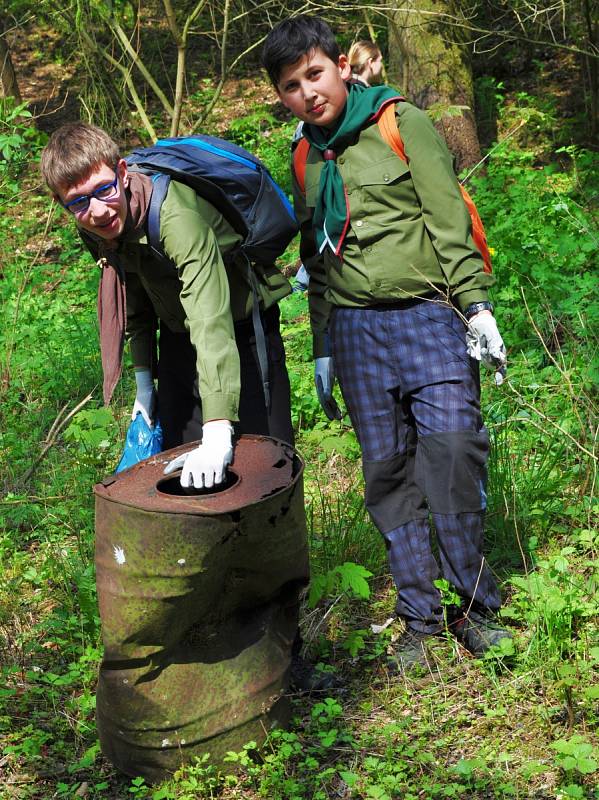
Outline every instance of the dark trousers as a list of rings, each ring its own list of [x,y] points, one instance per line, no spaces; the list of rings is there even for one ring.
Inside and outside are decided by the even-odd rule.
[[[482,552],[488,439],[481,419],[478,363],[466,355],[465,326],[449,304],[435,300],[415,300],[386,307],[334,309],[331,322],[331,341],[336,375],[362,450],[365,482],[365,503],[373,520],[385,538],[392,575],[398,591],[397,611],[412,628],[428,632],[439,630],[443,622],[440,594],[434,583],[442,574],[466,600],[495,611],[500,605],[499,590]],[[441,570],[432,552],[429,515],[434,520]]]
[[[253,327],[251,320],[235,324],[236,343],[239,351],[241,384],[239,412],[239,422],[235,424],[235,432],[268,435],[293,444],[293,433],[290,406],[290,387],[285,361],[285,353],[279,327],[279,308],[275,305],[262,315],[268,361],[271,403],[270,408],[266,407]],[[188,333],[173,333],[162,323],[160,330],[158,370],[158,409],[163,431],[163,447],[167,449],[200,439],[202,432],[202,412],[197,380],[196,353]]]

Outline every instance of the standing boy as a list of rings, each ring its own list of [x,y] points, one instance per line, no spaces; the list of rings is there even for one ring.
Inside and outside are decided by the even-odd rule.
[[[510,635],[493,621],[500,602],[498,587],[482,553],[488,438],[481,419],[478,363],[471,353],[493,365],[502,381],[506,355],[486,291],[494,280],[483,271],[483,261],[472,240],[470,220],[446,149],[424,112],[402,101],[392,89],[347,84],[352,72],[328,25],[317,17],[299,16],[283,21],[266,38],[262,61],[282,103],[304,123],[303,132],[310,145],[302,182],[294,172],[294,200],[301,231],[301,257],[310,274],[309,299],[315,362],[315,380],[322,406],[331,418],[338,413],[331,389],[336,375],[362,450],[366,506],[385,540],[392,574],[398,591],[397,611],[407,625],[396,652],[402,668],[425,661],[425,640],[444,629],[441,598],[435,583],[441,572],[431,549],[429,519],[432,514],[443,575],[464,599],[464,608],[451,615],[452,629],[470,651],[480,654]],[[383,140],[376,119],[386,105],[397,102],[396,115],[408,163],[399,158]]]
[[[124,334],[129,339],[135,371],[137,390],[132,417],[139,411],[150,425],[158,410],[163,428],[165,449],[202,438],[202,445],[168,465],[167,472],[182,466],[181,485],[202,488],[221,483],[233,455],[233,425],[242,433],[266,434],[292,443],[289,383],[279,325],[278,301],[291,291],[290,285],[274,265],[254,265],[255,280],[251,280],[246,262],[234,253],[241,238],[217,210],[187,185],[172,179],[160,211],[160,239],[166,259],[154,253],[147,240],[146,221],[153,187],[151,177],[128,170],[116,144],[101,128],[75,121],[56,130],[42,153],[41,171],[56,200],[68,211],[101,268],[98,304],[104,378],[104,399],[108,403],[120,374]],[[270,405],[266,402],[252,319],[254,288],[258,296],[267,353]],[[157,394],[154,387],[154,375],[158,378]]]

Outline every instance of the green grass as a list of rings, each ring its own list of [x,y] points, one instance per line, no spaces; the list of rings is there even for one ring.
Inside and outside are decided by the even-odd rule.
[[[0,799],[13,800],[87,797],[108,800],[128,798],[255,798],[317,800],[328,798],[593,798],[599,766],[597,727],[599,694],[597,480],[595,383],[597,345],[589,279],[592,268],[592,155],[573,151],[565,168],[534,169],[521,148],[492,160],[488,178],[478,182],[477,197],[496,255],[498,317],[510,350],[509,384],[497,389],[487,375],[483,381],[484,414],[493,443],[489,470],[488,557],[504,587],[504,620],[515,630],[515,654],[476,661],[451,639],[439,641],[427,670],[404,679],[388,671],[384,655],[402,629],[392,618],[395,593],[387,573],[384,546],[363,508],[359,448],[347,421],[328,423],[322,416],[312,386],[312,366],[305,296],[295,295],[282,305],[283,333],[288,354],[298,446],[306,462],[305,481],[313,576],[320,592],[304,610],[302,624],[311,655],[336,674],[344,686],[327,697],[296,697],[290,730],[274,732],[259,758],[251,747],[230,756],[230,776],[220,775],[205,761],[190,765],[164,784],[151,788],[117,774],[98,751],[94,714],[94,688],[101,651],[93,566],[94,514],[91,486],[118,463],[134,390],[129,378],[122,381],[110,410],[102,409],[94,302],[96,270],[58,216],[47,222],[48,200],[33,194],[29,204],[16,203],[13,189],[30,187],[33,177],[23,170],[23,152],[35,157],[34,139],[26,138],[17,164],[5,164],[1,196],[7,210],[0,222],[0,244],[5,277],[0,283],[1,316],[0,457],[3,490],[0,506]],[[266,141],[264,155],[279,171],[289,130],[280,127]],[[257,110],[235,130],[236,137],[255,137],[272,120]],[[568,242],[574,235],[580,245],[574,252]]]

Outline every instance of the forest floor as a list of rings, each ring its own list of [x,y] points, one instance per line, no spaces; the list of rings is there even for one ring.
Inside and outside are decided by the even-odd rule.
[[[328,692],[291,696],[294,718],[289,730],[274,733],[261,759],[250,748],[232,757],[230,777],[219,776],[207,763],[194,764],[160,787],[120,776],[99,753],[94,717],[96,672],[101,654],[93,565],[94,524],[91,486],[114,468],[127,424],[132,381],[125,381],[110,411],[100,408],[94,314],[95,273],[69,228],[50,210],[33,161],[19,173],[18,191],[9,193],[0,227],[4,279],[0,288],[6,316],[0,339],[3,354],[1,459],[4,491],[0,506],[0,800],[88,797],[93,800],[269,797],[278,800],[468,798],[531,798],[535,800],[598,797],[599,590],[595,442],[596,408],[589,368],[598,346],[585,310],[593,292],[584,281],[591,255],[593,203],[586,203],[580,182],[587,162],[551,157],[556,124],[581,116],[574,99],[575,73],[566,56],[504,78],[502,131],[523,117],[528,122],[477,190],[497,255],[499,318],[511,339],[509,384],[499,390],[485,375],[482,402],[493,445],[489,483],[488,558],[505,591],[504,623],[514,631],[514,647],[476,660],[448,634],[433,646],[426,670],[399,676],[386,661],[402,629],[394,614],[394,592],[380,538],[364,512],[358,447],[348,422],[326,423],[313,393],[306,297],[296,293],[282,303],[284,335],[291,378],[298,448],[305,460],[306,505],[314,579],[322,579],[323,596],[301,615],[308,655],[336,676],[337,687]],[[79,114],[74,71],[38,57],[42,41],[17,39],[13,53],[22,91],[44,132]],[[249,78],[228,83],[210,125],[220,135],[255,113],[283,116],[266,81]],[[558,322],[527,291],[533,283],[564,303]],[[22,477],[50,439],[53,424],[60,433],[31,478]],[[265,147],[280,134],[258,124],[256,146]],[[60,420],[90,393],[94,397],[68,425]],[[527,260],[545,271],[516,279],[513,263],[525,270]],[[354,564],[372,573],[366,588],[355,577]],[[289,250],[282,267],[297,265],[297,248]],[[451,587],[441,586],[447,603],[452,600]]]

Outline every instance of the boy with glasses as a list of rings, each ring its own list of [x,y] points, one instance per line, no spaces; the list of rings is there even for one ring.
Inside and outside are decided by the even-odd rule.
[[[271,403],[266,405],[251,316],[254,298],[247,272],[232,254],[241,238],[217,210],[187,185],[172,179],[160,211],[160,240],[168,260],[159,258],[150,247],[146,233],[146,221],[152,190],[151,177],[129,170],[116,144],[101,128],[81,122],[65,124],[52,135],[42,154],[41,172],[57,202],[71,214],[79,232],[101,267],[98,303],[104,382],[104,400],[108,403],[120,375],[124,336],[129,340],[134,365],[137,390],[132,416],[141,413],[150,425],[159,409],[166,449],[201,438],[202,445],[168,465],[167,472],[182,466],[181,485],[208,488],[222,482],[233,454],[233,425],[241,433],[265,434],[292,443],[289,383],[279,325],[278,301],[291,292],[291,286],[274,265],[254,265],[267,353]],[[159,378],[156,393],[153,377]]]

